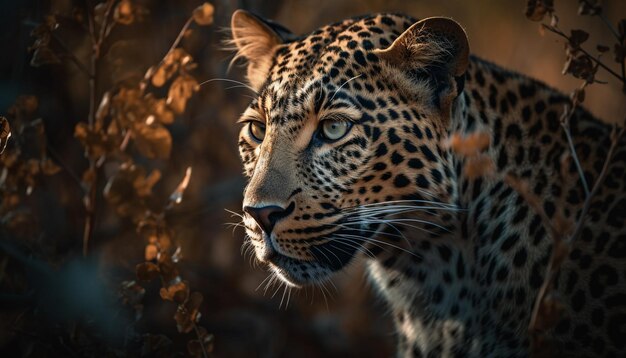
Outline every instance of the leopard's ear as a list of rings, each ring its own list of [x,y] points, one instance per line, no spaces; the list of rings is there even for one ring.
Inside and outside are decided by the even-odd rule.
[[[377,56],[388,64],[401,70],[412,79],[422,80],[428,79],[434,90],[434,100],[439,106],[443,105],[442,101],[454,99],[462,90],[464,77],[469,63],[469,45],[467,36],[463,28],[455,21],[449,18],[441,17],[430,17],[417,22],[411,26],[394,41],[388,48],[374,51]]]
[[[276,47],[294,37],[292,33],[282,26],[267,20],[265,20],[249,12],[240,9],[234,12],[231,19],[232,43],[236,46],[237,53],[233,59],[233,62],[240,58],[245,58],[247,61],[247,79],[253,88],[259,89],[266,80],[272,61],[273,54]]]

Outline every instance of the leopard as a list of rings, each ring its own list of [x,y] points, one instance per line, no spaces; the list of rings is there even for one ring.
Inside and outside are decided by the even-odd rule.
[[[545,221],[581,222],[581,230],[555,276],[553,294],[561,311],[542,332],[561,356],[626,356],[626,141],[617,141],[611,161],[607,163],[613,129],[579,105],[571,111],[566,132],[562,119],[565,111],[572,108],[572,99],[542,82],[470,54],[468,35],[460,24],[449,17],[414,18],[405,14],[379,13],[349,18],[317,29],[305,35],[296,35],[282,25],[241,9],[232,14],[230,41],[235,53],[233,60],[242,65],[247,87],[255,94],[237,122],[243,124],[237,141],[246,181],[242,206],[247,244],[273,277],[294,289],[323,283],[358,260],[363,260],[370,283],[384,302],[394,323],[398,357],[525,357],[531,355],[529,325],[536,298],[545,278],[556,236]],[[482,134],[489,141],[480,154],[490,170],[471,169],[470,158],[452,147],[450,139]],[[525,184],[527,196],[505,179],[511,174]],[[591,198],[587,188],[604,178]]]

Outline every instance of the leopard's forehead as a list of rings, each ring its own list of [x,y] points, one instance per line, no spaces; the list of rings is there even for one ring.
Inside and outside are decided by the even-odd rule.
[[[381,13],[374,15],[349,19],[322,27],[291,42],[282,45],[276,50],[266,84],[260,92],[258,102],[270,103],[275,106],[285,107],[289,100],[296,103],[306,100],[307,95],[316,94],[321,90],[332,91],[350,81],[357,90],[373,90],[377,83],[373,79],[380,73],[380,66],[376,66],[376,59],[370,50],[388,48],[400,34],[414,23],[414,19],[406,15]],[[368,82],[368,85],[359,85],[358,82]]]

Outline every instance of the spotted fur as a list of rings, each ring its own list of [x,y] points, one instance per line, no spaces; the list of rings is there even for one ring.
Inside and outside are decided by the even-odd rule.
[[[244,195],[244,223],[258,259],[288,284],[296,286],[323,281],[358,257],[366,259],[371,281],[388,303],[396,322],[399,356],[527,357],[529,342],[527,331],[531,309],[544,275],[552,243],[539,215],[502,179],[502,173],[512,172],[528,182],[550,218],[558,214],[578,221],[585,195],[574,165],[562,160],[569,145],[558,120],[569,98],[540,82],[512,72],[473,56],[467,56],[467,40],[462,29],[450,19],[429,19],[419,22],[405,15],[381,14],[354,18],[322,27],[305,36],[294,36],[281,27],[239,10],[233,17],[233,41],[248,64],[248,80],[258,93],[240,120],[264,123],[266,136],[260,141],[251,136],[249,123],[244,125],[238,142],[245,172],[250,179]],[[580,237],[560,271],[556,285],[565,308],[558,324],[547,333],[566,356],[624,356],[626,352],[626,146],[621,142]],[[581,108],[572,117],[571,134],[588,183],[594,183],[604,163],[610,143],[610,128]],[[451,133],[469,134],[477,131],[490,132],[491,142],[486,154],[495,161],[496,175],[473,177],[465,176],[463,160],[443,145]],[[321,138],[320,125],[327,120],[349,120],[351,128],[343,138],[333,142]],[[250,211],[262,207],[281,208],[260,219]],[[259,221],[271,222],[271,230],[264,230]]]

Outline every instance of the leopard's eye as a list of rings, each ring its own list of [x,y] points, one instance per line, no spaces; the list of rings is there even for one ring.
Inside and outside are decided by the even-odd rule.
[[[252,121],[250,122],[249,123],[249,132],[252,138],[259,142],[262,142],[265,136],[266,129],[264,124],[261,123],[257,121]]]
[[[321,122],[322,130],[322,134],[324,138],[331,141],[335,141],[340,139],[347,134],[353,124],[349,121],[345,120],[325,120]]]

